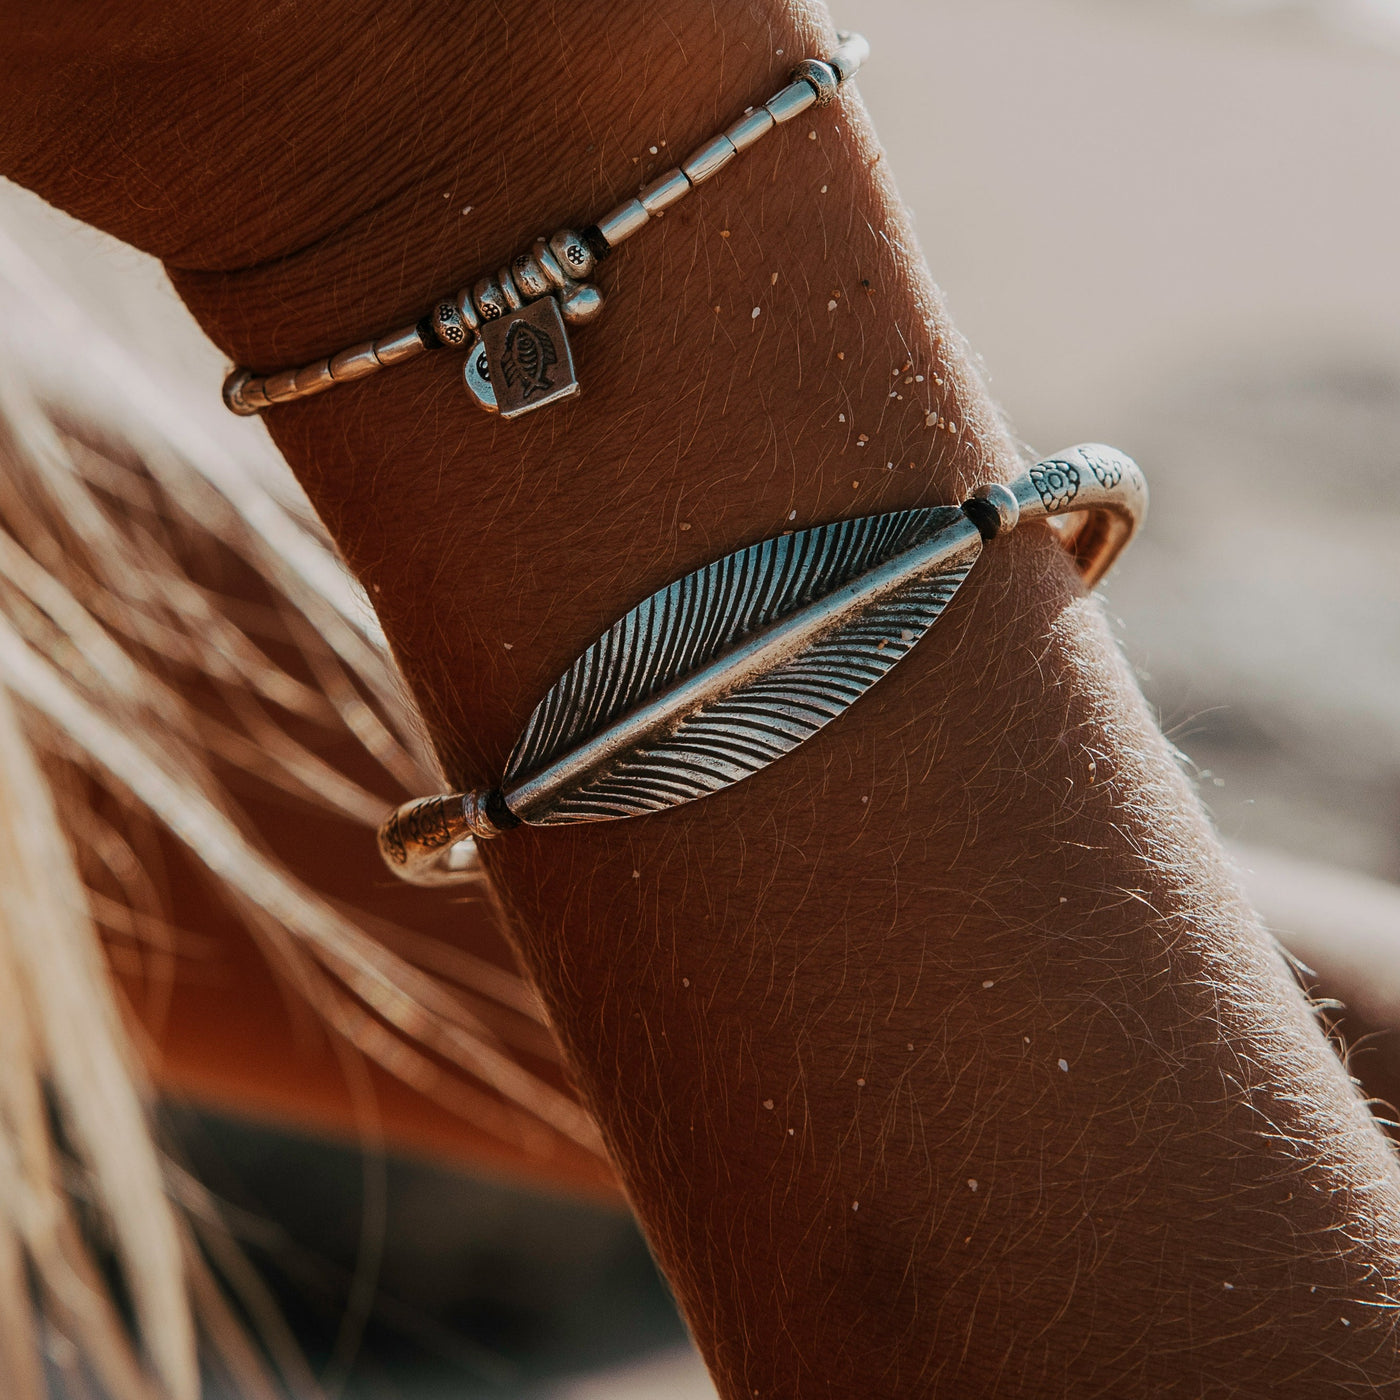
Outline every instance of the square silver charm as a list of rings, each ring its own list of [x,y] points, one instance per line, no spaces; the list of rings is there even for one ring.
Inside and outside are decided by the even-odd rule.
[[[545,296],[495,320],[484,322],[480,331],[489,382],[501,417],[512,418],[579,393],[579,387],[564,323],[556,298]]]

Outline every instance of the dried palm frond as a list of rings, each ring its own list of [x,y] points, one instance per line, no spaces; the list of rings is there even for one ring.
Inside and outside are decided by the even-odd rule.
[[[31,1400],[43,1393],[42,1360],[86,1374],[117,1400],[186,1400],[199,1392],[194,1314],[250,1396],[271,1385],[209,1273],[149,1132],[150,1091],[130,1047],[100,945],[97,920],[160,941],[160,879],[143,858],[142,829],[165,833],[204,870],[282,978],[362,1053],[490,1134],[515,1141],[548,1131],[601,1154],[595,1125],[570,1097],[529,1070],[488,1009],[501,1006],[541,1027],[531,996],[516,976],[454,958],[455,985],[407,959],[415,935],[382,929],[314,889],[265,847],[230,791],[230,775],[371,830],[395,800],[436,783],[433,762],[372,615],[284,470],[227,448],[98,330],[17,248],[0,237],[0,1108],[0,1393]],[[348,742],[358,756],[354,776],[322,755]]]

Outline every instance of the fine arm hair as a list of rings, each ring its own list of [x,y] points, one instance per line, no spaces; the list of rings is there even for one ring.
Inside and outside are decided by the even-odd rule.
[[[407,961],[258,850],[199,780],[198,752],[182,745],[183,786],[144,748],[159,711],[147,687],[85,695],[35,647],[84,615],[50,610],[0,631],[11,692],[242,896],[254,926],[349,1041],[412,1072],[430,1051],[487,1081],[583,1152],[607,1149],[724,1398],[834,1396],[1370,1393],[1399,1385],[1400,1179],[1390,1150],[1257,917],[1093,604],[1043,528],[1016,533],[899,669],[813,742],[733,788],[658,818],[530,831],[483,846],[482,858],[587,1113],[557,1086],[522,1077]],[[963,499],[976,484],[1013,476],[1018,454],[937,294],[857,94],[845,93],[822,131],[789,128],[610,262],[607,317],[579,353],[587,391],[555,412],[497,424],[466,399],[459,366],[433,356],[270,415],[267,426],[378,616],[445,776],[467,788],[498,775],[532,706],[580,649],[638,598],[746,542],[826,520]],[[687,148],[834,35],[824,11],[796,0],[624,1],[609,10],[605,55],[591,8],[547,3],[511,32],[511,64],[484,64],[500,14],[429,0],[362,21],[356,5],[329,4],[289,36],[276,3],[121,8],[118,38],[63,18],[4,72],[16,96],[0,117],[0,168],[59,206],[162,258],[191,310],[233,362],[262,370],[303,363],[397,323],[461,274],[639,180],[649,141]],[[355,626],[283,575],[354,696],[373,695],[382,751],[430,769],[383,693],[383,654],[350,664]],[[192,1351],[178,1327],[149,1345],[152,1383],[185,1400]],[[140,1301],[152,1326],[173,1301],[170,1246]],[[287,783],[311,784],[273,732],[263,736]],[[332,784],[322,796],[366,818],[365,793]],[[447,217],[462,190],[491,192],[473,218]],[[75,82],[98,60],[106,82]]]

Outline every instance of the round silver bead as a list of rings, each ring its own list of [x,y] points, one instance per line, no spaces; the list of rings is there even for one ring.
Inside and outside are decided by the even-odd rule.
[[[561,314],[567,323],[573,325],[584,325],[592,321],[601,313],[604,303],[603,294],[596,286],[586,283],[576,285],[563,296],[560,305]]]
[[[536,240],[532,247],[531,255],[551,284],[551,290],[557,289],[562,290],[569,284],[570,279],[551,249],[547,241],[542,238]]]
[[[481,319],[472,299],[472,288],[464,287],[458,292],[453,300],[455,308],[466,326],[470,331],[475,332],[480,328]]]
[[[549,238],[549,247],[569,278],[580,281],[589,276],[596,266],[596,260],[587,243],[577,231],[563,228]]]
[[[977,487],[973,493],[973,498],[987,501],[996,508],[999,522],[999,533],[1007,533],[1015,529],[1019,521],[1020,508],[1016,495],[1007,485],[1000,483],[989,483]]]
[[[257,407],[249,404],[243,398],[243,389],[253,377],[251,371],[244,369],[236,369],[226,377],[222,387],[223,400],[230,411],[239,416],[254,416],[261,410]]]
[[[815,94],[817,107],[822,107],[831,103],[837,95],[840,83],[839,75],[829,63],[816,59],[806,59],[793,68],[790,76],[795,80],[803,80],[811,86]]]
[[[511,307],[498,281],[494,277],[486,276],[478,280],[472,291],[472,298],[483,322],[493,320],[506,314]]]
[[[511,275],[522,296],[528,301],[534,301],[547,294],[553,289],[553,285],[538,260],[533,253],[521,253],[513,259],[510,266]]]
[[[450,299],[443,299],[435,306],[431,318],[432,327],[439,340],[446,346],[460,347],[465,345],[471,336],[471,329],[466,325],[463,317],[455,302]]]
[[[524,304],[525,300],[518,289],[512,277],[510,266],[506,265],[499,269],[496,275],[496,280],[500,286],[510,310],[519,310]]]

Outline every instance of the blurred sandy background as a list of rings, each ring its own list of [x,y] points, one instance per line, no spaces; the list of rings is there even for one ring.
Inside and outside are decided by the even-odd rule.
[[[1168,731],[1206,771],[1204,791],[1225,834],[1393,878],[1400,874],[1400,573],[1393,533],[1400,504],[1400,68],[1386,6],[1190,5],[1181,0],[998,0],[934,3],[864,4],[859,15],[879,56],[863,86],[933,269],[1018,433],[1038,450],[1098,436],[1138,455],[1154,484],[1152,527],[1108,587],[1109,605]]]
[[[1148,470],[1155,494],[1151,527],[1110,582],[1107,604],[1165,726],[1200,771],[1201,788],[1227,838],[1400,881],[1400,376],[1400,5],[1386,0],[1234,0],[845,0],[837,19],[868,34],[874,57],[861,82],[933,270],[1019,436],[1037,450],[1097,437],[1130,450]],[[80,287],[123,341],[164,366],[174,390],[207,404],[209,429],[253,459],[267,460],[260,425],[227,419],[217,397],[224,368],[148,263],[0,186],[0,226],[61,279]],[[660,1346],[634,1366],[529,1392],[573,1396],[704,1396],[709,1388],[698,1365],[664,1327],[636,1338],[636,1350]],[[393,1395],[521,1394],[484,1379],[480,1389],[415,1389],[400,1376]],[[614,1324],[624,1342],[629,1323],[621,1302]]]

